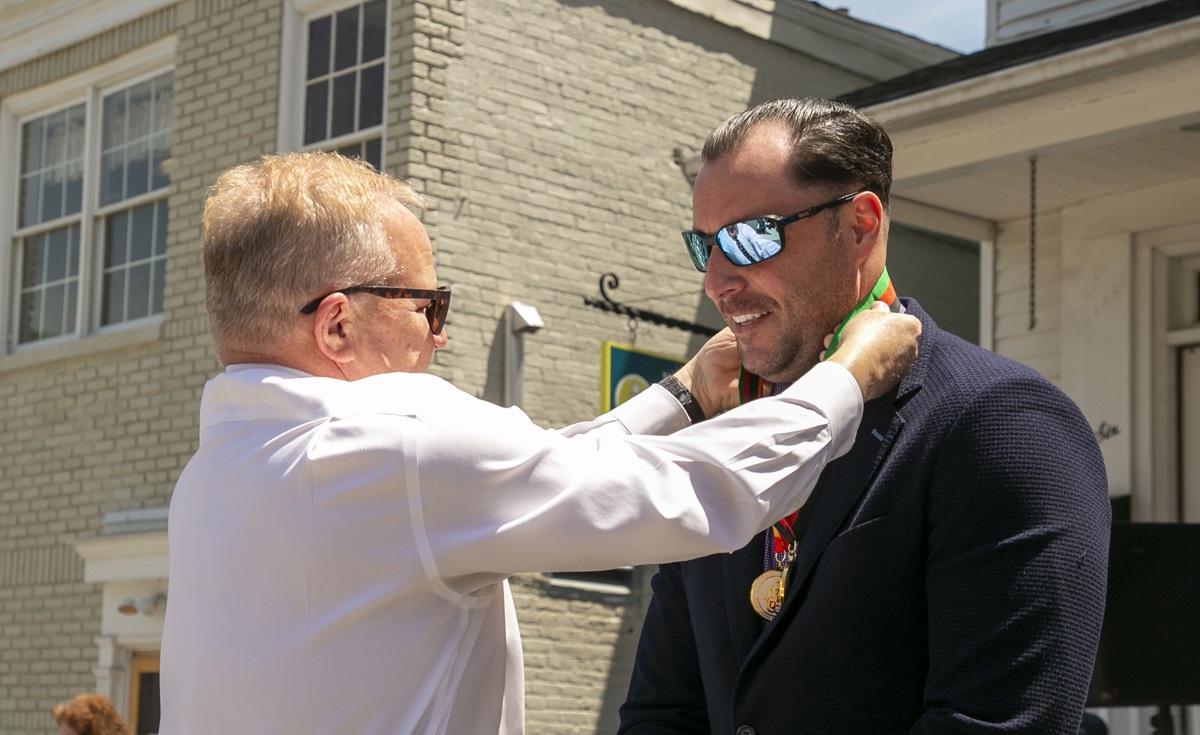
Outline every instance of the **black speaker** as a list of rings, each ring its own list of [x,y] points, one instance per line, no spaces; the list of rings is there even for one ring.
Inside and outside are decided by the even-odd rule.
[[[1098,655],[1088,698],[1088,707],[1200,704],[1200,524],[1116,522],[1112,528],[1106,609]]]

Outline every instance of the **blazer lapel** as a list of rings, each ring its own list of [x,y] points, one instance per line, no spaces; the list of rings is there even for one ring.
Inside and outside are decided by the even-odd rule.
[[[866,488],[876,469],[892,445],[904,422],[894,409],[895,391],[864,406],[864,415],[851,450],[826,468],[821,479],[822,490],[811,519],[800,538],[788,585],[789,589],[800,590],[804,585],[823,549],[836,534]],[[784,610],[793,599],[800,595],[785,595]]]
[[[865,490],[882,459],[888,452],[904,423],[893,407],[897,390],[864,406],[864,413],[852,450],[825,468],[814,492],[812,517],[799,538],[796,558],[793,563],[782,608],[776,618],[769,623],[747,656],[748,660],[774,645],[765,643],[774,633],[786,627],[785,622],[803,602],[805,584],[826,545],[834,537]],[[743,672],[749,667],[744,663]]]

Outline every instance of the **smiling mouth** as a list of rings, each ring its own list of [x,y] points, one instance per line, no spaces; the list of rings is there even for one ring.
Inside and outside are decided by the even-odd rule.
[[[767,315],[768,312],[759,312],[736,315],[731,315],[730,318],[736,325],[745,325],[757,319]]]

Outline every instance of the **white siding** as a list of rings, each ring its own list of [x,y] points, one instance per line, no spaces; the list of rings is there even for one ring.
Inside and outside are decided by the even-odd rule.
[[[1096,20],[1122,12],[1154,4],[1160,0],[988,0],[987,34],[986,45],[991,46],[1006,43],[1014,40]]]

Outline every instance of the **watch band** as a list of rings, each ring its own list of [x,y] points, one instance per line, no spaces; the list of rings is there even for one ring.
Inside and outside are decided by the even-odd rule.
[[[702,409],[692,393],[673,375],[669,375],[658,382],[659,384],[669,391],[679,402],[684,409],[693,424],[703,421],[706,417]]]

